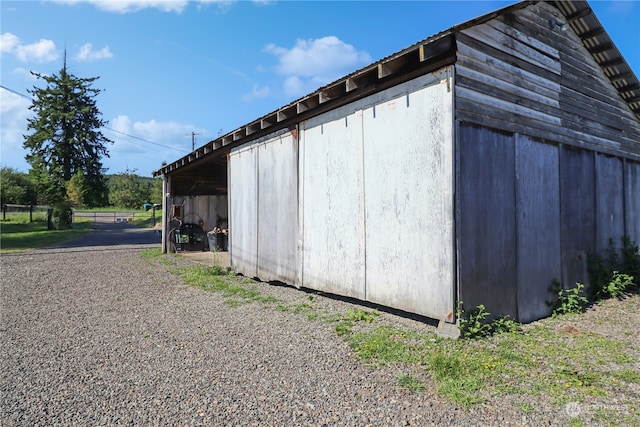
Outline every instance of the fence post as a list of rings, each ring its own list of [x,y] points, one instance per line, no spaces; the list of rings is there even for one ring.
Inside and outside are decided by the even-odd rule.
[[[2,207],[3,213],[3,221],[6,220],[7,205],[5,203]]]
[[[31,203],[29,206],[29,213],[30,221],[28,222],[32,223],[33,221],[32,216],[33,210],[33,206]]]

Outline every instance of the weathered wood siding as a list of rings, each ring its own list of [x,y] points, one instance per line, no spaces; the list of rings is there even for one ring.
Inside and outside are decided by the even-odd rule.
[[[229,190],[229,246],[231,266],[238,272],[252,278],[258,276],[258,146],[249,148],[239,149],[231,154],[228,162]]]
[[[459,253],[458,263],[459,273],[460,298],[466,309],[471,309],[483,303],[490,313],[507,315],[517,319],[517,265],[515,163],[515,146],[512,134],[499,132],[475,126],[461,125],[459,129],[459,206],[457,222]]]
[[[363,115],[366,246],[366,288],[367,300],[435,318],[453,320],[454,274],[453,193],[453,120],[451,82],[447,72],[434,74],[431,85],[418,91],[382,102],[364,110]]]
[[[280,281],[294,284],[298,282],[297,246],[298,230],[298,172],[297,167],[298,155],[296,138],[289,132],[282,133],[232,151],[229,161],[230,207],[230,252],[231,265],[239,272],[250,277],[257,277],[265,281]]]
[[[566,287],[573,287],[577,281],[589,285],[587,257],[608,248],[610,238],[619,247],[621,237],[626,234],[637,240],[639,196],[637,163],[640,159],[640,124],[561,13],[549,4],[540,2],[456,32],[457,58],[455,67],[456,119],[460,122],[458,183],[460,205],[458,209],[460,297],[468,307],[483,303],[491,313],[515,315],[522,321],[534,320],[550,313],[545,303],[552,280],[558,280]]]
[[[457,32],[456,93],[456,119],[566,144],[633,159],[640,160],[640,124],[618,93],[559,11],[547,3],[541,2]]]
[[[362,169],[362,111],[349,111],[345,107],[301,124],[302,176],[302,229],[302,286],[365,300],[365,256],[364,199]]]
[[[594,254],[596,250],[596,190],[595,183],[596,177],[594,152],[564,145],[560,151],[561,230],[562,246],[562,272],[561,283],[566,287],[570,288],[579,282],[589,286],[588,263],[588,256]]]
[[[617,246],[619,246],[625,230],[624,199],[623,163],[622,159],[599,154],[595,154],[596,176],[596,253],[601,253],[609,247],[610,239]]]
[[[527,322],[546,317],[550,311],[547,302],[551,299],[549,291],[550,278],[561,279],[561,253],[559,155],[557,146],[543,143],[517,133],[515,137],[516,149],[516,168],[517,278],[517,299],[518,317],[520,321]]]
[[[421,77],[319,116],[301,124],[301,162],[302,286],[348,296],[439,319],[452,319],[454,308],[454,296],[453,172],[451,68]]]
[[[286,133],[266,142],[258,147],[258,249],[257,276],[263,281],[280,281],[294,284],[298,282],[297,242],[298,238],[298,140],[290,133]]]
[[[460,298],[468,309],[483,303],[494,315],[507,314],[525,323],[551,314],[547,302],[554,296],[549,292],[553,281],[560,281],[565,288],[573,288],[578,281],[589,287],[588,261],[589,255],[602,254],[608,247],[611,239],[618,248],[625,233],[638,242],[638,210],[640,199],[638,172],[640,168],[639,163],[569,146],[555,144],[525,136],[460,122],[458,129],[459,149],[458,171],[459,207],[457,212]]]
[[[635,244],[640,244],[640,163],[626,161],[624,167],[625,197],[625,212],[626,216],[625,221],[625,234],[637,243]]]

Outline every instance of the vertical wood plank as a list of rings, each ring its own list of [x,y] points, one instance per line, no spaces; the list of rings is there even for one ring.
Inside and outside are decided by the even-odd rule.
[[[561,212],[562,256],[562,283],[565,288],[573,288],[577,282],[582,283],[588,287],[589,279],[587,267],[588,255],[595,253],[595,190],[595,168],[594,153],[564,145],[560,151],[560,178]]]
[[[480,304],[484,304],[493,316],[508,315],[517,319],[516,276],[516,253],[515,176],[515,147],[513,135],[471,125],[460,124],[460,216],[458,220],[459,230],[459,268],[460,298],[468,310]]]
[[[561,281],[560,193],[558,147],[533,140],[523,135],[516,135],[517,211],[517,275],[518,321],[529,322],[549,315],[551,311],[547,303],[551,297],[549,290],[553,280]]]
[[[454,315],[453,190],[453,153],[452,92],[441,81],[449,76],[445,73],[439,73],[439,78],[427,86],[409,95],[390,99],[364,111],[364,170],[365,184],[367,300],[437,319],[452,320]]]
[[[232,195],[230,199],[230,215],[229,222],[231,236],[230,240],[231,248],[230,258],[231,266],[238,272],[250,277],[257,277],[258,212],[257,199],[257,151],[254,147],[250,149],[242,149],[232,153],[229,162],[229,190]]]
[[[636,244],[640,244],[640,163],[628,161],[625,164],[625,235],[629,236]]]
[[[608,248],[611,239],[615,247],[620,247],[622,238],[624,235],[624,196],[622,162],[620,158],[597,154],[596,155],[596,252],[599,254]]]
[[[257,274],[262,281],[280,281],[292,284],[297,284],[298,200],[297,141],[291,134],[284,134],[264,143],[258,147],[258,249]]]

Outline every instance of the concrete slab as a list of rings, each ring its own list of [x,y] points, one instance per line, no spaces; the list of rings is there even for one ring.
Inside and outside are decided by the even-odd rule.
[[[460,337],[460,332],[459,325],[445,322],[441,320],[438,325],[437,334],[442,337],[457,339]]]

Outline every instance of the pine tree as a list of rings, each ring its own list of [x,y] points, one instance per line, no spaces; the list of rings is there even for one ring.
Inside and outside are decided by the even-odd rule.
[[[28,129],[34,132],[25,136],[23,146],[30,153],[25,157],[31,166],[31,173],[49,203],[53,204],[67,199],[67,186],[73,176],[81,172],[84,176],[83,183],[88,186],[84,191],[86,204],[97,206],[105,201],[107,191],[101,159],[108,156],[107,145],[113,142],[105,137],[100,130],[106,123],[96,105],[95,97],[102,91],[91,86],[98,77],[88,78],[79,78],[67,72],[66,56],[60,73],[49,76],[32,72],[34,76],[46,82],[46,88],[38,88],[28,91],[33,95],[34,99],[30,109],[35,113],[34,117],[28,120]]]

